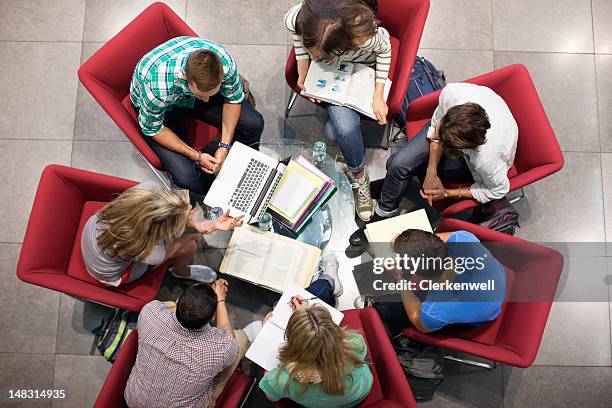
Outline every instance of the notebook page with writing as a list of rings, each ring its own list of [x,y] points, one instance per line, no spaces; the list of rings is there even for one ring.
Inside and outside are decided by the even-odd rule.
[[[281,297],[273,311],[272,317],[266,323],[255,340],[247,351],[246,357],[266,370],[270,371],[278,366],[278,353],[280,348],[285,342],[284,331],[293,311],[289,303],[292,297],[299,295],[306,299],[314,296],[304,289],[294,284],[290,284]],[[318,304],[326,308],[330,313],[333,321],[338,325],[344,317],[343,313],[335,309],[319,299],[308,301],[311,306]]]

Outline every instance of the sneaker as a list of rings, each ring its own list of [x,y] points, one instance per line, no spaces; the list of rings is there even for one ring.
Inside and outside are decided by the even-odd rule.
[[[344,157],[342,153],[338,153],[336,156],[335,161],[335,165],[336,169],[340,172],[346,173],[347,177],[349,177],[349,181],[351,181],[352,183],[351,177],[352,179],[350,172],[348,172],[348,166]]]
[[[337,258],[335,254],[329,252],[325,252],[322,256],[319,265],[318,271],[313,278],[312,282],[313,281],[320,278],[323,274],[324,275],[330,278],[334,281],[334,290],[333,295],[337,297],[341,296],[343,292],[343,286],[338,274],[339,264]]]
[[[368,244],[368,242],[364,231],[365,227],[360,228],[350,235],[349,240],[350,245],[357,247]],[[375,211],[367,223],[377,222],[386,218],[379,216]]]
[[[369,221],[373,213],[373,204],[372,199],[370,193],[370,182],[369,177],[366,172],[363,177],[359,179],[354,179],[353,186],[352,184],[356,210],[357,214],[362,221]]]
[[[186,276],[179,275],[174,273],[174,268],[170,267],[169,271],[172,276],[179,279],[187,279],[195,281],[201,283],[205,283],[212,284],[217,278],[217,273],[211,268],[207,266],[201,265],[189,265],[190,275]]]
[[[364,294],[366,295],[361,295],[357,297],[354,301],[354,307],[357,309],[361,309],[372,306],[375,296],[371,294]]]

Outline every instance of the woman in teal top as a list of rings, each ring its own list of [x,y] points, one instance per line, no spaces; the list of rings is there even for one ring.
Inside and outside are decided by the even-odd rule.
[[[312,407],[352,407],[362,401],[369,393],[374,379],[366,360],[367,349],[363,337],[356,332],[341,328],[333,322],[330,314],[325,308],[318,306],[309,307],[308,302],[297,296],[292,301],[294,312],[289,320],[285,333],[287,342],[279,352],[279,367],[267,373],[260,382],[260,387],[271,401],[288,398],[307,408]]]

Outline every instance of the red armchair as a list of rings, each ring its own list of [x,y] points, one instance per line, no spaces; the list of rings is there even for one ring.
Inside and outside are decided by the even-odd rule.
[[[108,374],[96,401],[93,408],[111,408],[127,407],[124,397],[125,388],[134,363],[135,364],[138,346],[138,338],[137,331],[133,331],[125,341],[121,349],[117,358]],[[236,370],[218,400],[215,406],[221,408],[235,408],[239,407],[252,382],[248,376]]]
[[[168,184],[158,171],[165,171],[159,158],[145,141],[129,99],[129,89],[134,68],[141,57],[160,44],[172,38],[180,36],[198,36],[191,28],[164,3],[153,3],[116,35],[105,44],[78,69],[78,75],[81,82],[130,140],[163,182]],[[187,121],[187,132],[190,144],[198,150],[208,144],[218,133],[217,129],[200,121],[191,120]]]
[[[145,303],[155,299],[162,282],[166,268],[165,263],[136,281],[116,288],[110,288],[99,283],[88,274],[81,253],[80,243],[81,231],[89,217],[120,193],[136,184],[132,181],[57,165],[52,165],[45,168],[41,177],[32,208],[17,267],[17,276],[23,281],[103,304],[131,311],[139,311]]]
[[[341,326],[360,332],[363,336],[366,342],[368,350],[368,360],[374,379],[370,393],[357,407],[397,407],[416,408],[417,406],[409,385],[386,331],[376,310],[371,308],[347,310],[343,311],[344,315]],[[298,407],[296,403],[286,398],[275,403],[277,407],[283,408]]]
[[[565,162],[555,135],[544,110],[535,87],[528,71],[523,65],[517,64],[499,69],[465,81],[489,87],[502,97],[508,105],[518,125],[519,132],[517,148],[514,165],[509,171],[510,191],[518,190],[525,186],[554,173],[560,170]],[[406,131],[409,139],[413,137],[430,119],[438,103],[440,91],[421,97],[410,104],[407,114]],[[442,203],[438,207],[442,215],[447,217],[477,206],[478,202],[471,199]],[[453,181],[452,185],[467,185],[464,183]]]
[[[436,232],[443,232],[461,230],[472,232],[484,243],[491,243],[494,254],[505,267],[507,276],[507,296],[501,312],[496,320],[471,329],[449,327],[437,332],[424,334],[411,327],[404,330],[404,334],[409,338],[440,347],[458,351],[501,363],[523,368],[531,366],[536,357],[563,266],[563,256],[556,251],[495,231],[456,219],[445,219],[438,228]]]
[[[408,88],[410,77],[424,27],[429,8],[429,0],[378,0],[379,8],[377,16],[382,26],[388,30],[391,36],[392,56],[392,62],[390,67],[389,78],[393,81],[387,101],[389,110],[387,116],[389,120],[393,119],[399,112]],[[289,55],[285,69],[285,76],[288,84],[293,91],[286,112],[287,117],[299,93],[297,86],[298,75],[294,49],[292,49]]]

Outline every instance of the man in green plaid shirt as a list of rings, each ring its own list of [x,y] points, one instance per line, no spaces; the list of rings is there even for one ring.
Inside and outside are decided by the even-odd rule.
[[[257,147],[264,127],[263,117],[245,97],[236,62],[224,47],[212,41],[195,37],[177,37],[162,44],[149,52],[137,63],[130,86],[130,99],[138,115],[138,120],[146,140],[159,157],[164,167],[171,175],[175,184],[190,191],[192,201],[201,201],[211,185],[215,175],[220,169],[234,140]],[[221,142],[213,154],[204,153],[196,150],[187,143],[185,117],[198,119],[221,129]]]

